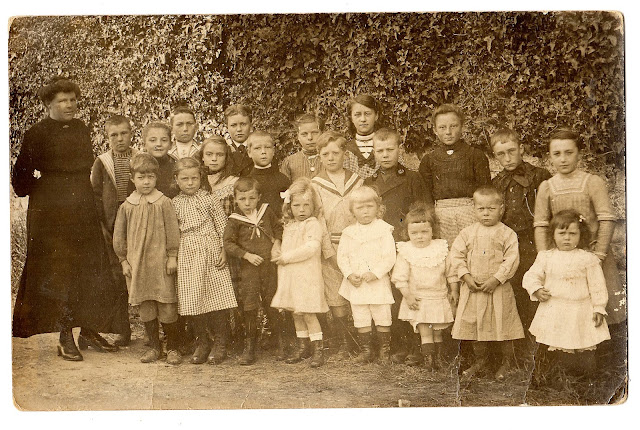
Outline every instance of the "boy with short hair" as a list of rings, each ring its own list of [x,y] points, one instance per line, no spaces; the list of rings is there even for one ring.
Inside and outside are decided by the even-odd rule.
[[[258,204],[261,199],[260,185],[256,179],[248,177],[238,179],[234,186],[234,196],[237,208],[230,216],[224,234],[223,241],[225,250],[228,255],[239,259],[238,290],[238,299],[244,315],[245,335],[245,346],[240,361],[241,366],[255,363],[255,354],[258,310],[261,304],[272,322],[277,333],[281,333],[277,309],[271,307],[271,301],[276,291],[277,285],[276,265],[271,262],[272,248],[279,249],[282,237],[283,227],[268,203]]]
[[[281,219],[283,201],[281,194],[288,190],[291,183],[288,177],[279,171],[277,164],[273,162],[275,151],[275,145],[273,139],[268,133],[261,131],[254,131],[246,141],[247,148],[247,152],[254,165],[248,176],[257,180],[260,185],[262,202],[268,203],[278,218]]]
[[[194,137],[197,130],[197,123],[194,111],[186,106],[179,106],[174,109],[170,119],[170,124],[173,136],[175,140],[174,144],[167,154],[176,161],[182,158],[194,156],[200,149],[200,145],[194,141]]]
[[[504,169],[493,178],[492,183],[504,197],[505,207],[502,222],[517,233],[519,244],[520,264],[511,281],[513,287],[519,314],[525,329],[528,329],[535,314],[537,303],[530,300],[529,295],[522,287],[522,278],[532,265],[535,260],[537,253],[535,246],[533,220],[537,190],[541,183],[551,177],[550,173],[545,169],[537,167],[523,161],[524,147],[516,133],[512,129],[504,128],[495,132],[491,137],[490,142],[494,155]]]
[[[324,122],[319,118],[312,114],[303,114],[296,118],[295,123],[297,131],[297,138],[301,148],[299,151],[285,158],[280,167],[280,171],[288,177],[292,182],[301,177],[306,177],[310,179],[317,175],[320,169],[320,162],[316,146],[316,142],[324,128]]]
[[[373,134],[373,153],[378,167],[372,175],[364,181],[364,185],[373,187],[382,199],[385,209],[383,220],[394,227],[393,235],[396,242],[401,241],[402,222],[409,211],[411,204],[421,201],[432,207],[433,201],[419,173],[409,170],[399,162],[401,138],[397,131],[387,128],[380,128]],[[419,365],[423,360],[419,350],[420,346],[419,334],[414,334],[411,325],[405,321],[398,320],[398,313],[402,297],[400,291],[394,288],[393,291],[395,302],[392,306],[392,339],[395,352],[392,357],[392,362],[413,365]]]
[[[113,115],[105,121],[105,130],[110,149],[96,158],[91,171],[91,182],[94,193],[94,198],[111,267],[112,277],[116,285],[122,293],[121,302],[117,307],[118,311],[112,328],[118,335],[114,343],[120,346],[127,346],[131,339],[131,330],[129,324],[126,281],[119,263],[118,259],[113,250],[113,235],[115,219],[120,206],[135,189],[130,177],[129,164],[131,157],[138,152],[131,147],[132,130],[129,118],[119,115]]]
[[[423,178],[427,187],[435,202],[435,212],[439,226],[438,236],[446,240],[450,246],[462,228],[474,223],[474,214],[472,197],[474,192],[479,186],[489,184],[491,180],[488,159],[482,150],[471,146],[464,142],[462,135],[464,123],[464,114],[458,106],[451,104],[444,104],[437,107],[432,116],[432,120],[434,131],[439,143],[432,151],[424,156],[420,164],[419,171]]]
[[[229,134],[230,140],[228,144],[232,151],[232,159],[234,168],[232,172],[233,176],[247,176],[251,171],[253,167],[253,162],[247,153],[247,149],[246,142],[253,130],[252,117],[252,111],[249,106],[241,104],[236,104],[228,107],[224,112],[225,120]]]
[[[452,332],[453,339],[473,341],[475,363],[463,372],[463,377],[469,377],[485,369],[488,361],[488,342],[500,342],[502,354],[502,363],[495,375],[496,380],[503,380],[512,366],[514,354],[513,340],[524,338],[524,331],[517,311],[514,294],[509,280],[515,273],[519,264],[518,239],[514,231],[500,221],[504,212],[503,196],[494,187],[487,185],[478,188],[473,195],[476,222],[462,230],[451,246],[449,258],[453,275],[446,280],[450,283],[463,281],[459,291],[453,291],[454,297],[460,297]]]
[[[174,184],[173,169],[175,163],[175,159],[169,156],[168,152],[171,147],[171,129],[166,123],[156,121],[148,124],[144,127],[142,134],[142,138],[144,150],[155,158],[159,165],[156,188],[168,197],[173,198],[178,194],[179,190]]]

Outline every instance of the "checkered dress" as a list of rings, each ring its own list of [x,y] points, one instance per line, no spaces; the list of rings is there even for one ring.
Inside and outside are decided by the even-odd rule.
[[[178,311],[180,315],[198,315],[210,312],[237,307],[237,303],[228,267],[218,269],[214,266],[221,253],[223,232],[226,225],[226,217],[219,201],[203,189],[190,196],[181,193],[172,200],[178,218],[181,235],[178,256],[178,273],[177,277]]]

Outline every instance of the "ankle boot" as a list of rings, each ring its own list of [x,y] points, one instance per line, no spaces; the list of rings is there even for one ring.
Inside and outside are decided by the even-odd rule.
[[[312,368],[318,368],[324,364],[324,351],[323,340],[317,340],[312,342],[313,355],[312,356],[310,366]]]
[[[462,376],[466,378],[470,378],[477,374],[484,369],[487,363],[488,357],[488,347],[487,342],[478,341],[474,341],[473,346],[475,359],[475,363],[467,369],[463,371]]]
[[[218,364],[224,361],[227,357],[227,347],[229,339],[230,331],[228,312],[224,311],[218,311],[213,313],[211,320],[212,321],[215,343],[210,355],[209,355],[208,360],[209,364]]]
[[[434,363],[435,347],[433,343],[425,343],[421,345],[421,353],[423,357],[425,369],[429,371],[434,371]]]
[[[71,328],[63,328],[60,333],[59,340],[59,344],[57,347],[58,356],[61,356],[64,360],[71,361],[83,361],[83,357],[77,347],[74,340],[72,330]]]
[[[296,349],[292,355],[284,361],[288,364],[294,364],[299,362],[303,359],[309,357],[310,344],[310,340],[307,336],[306,338],[297,338],[297,345]]]
[[[160,359],[162,350],[159,337],[159,328],[158,319],[151,320],[153,321],[144,322],[145,331],[147,336],[150,350],[149,348],[139,360],[143,363],[150,363]]]
[[[336,357],[339,359],[349,359],[350,357],[348,340],[349,338],[349,330],[347,324],[347,317],[336,317],[334,320],[335,323],[334,326],[338,341],[338,348],[336,352]]]
[[[503,341],[501,346],[502,354],[502,362],[500,366],[495,375],[495,379],[500,381],[504,379],[511,369],[513,365],[514,355],[514,346],[512,341]]]
[[[206,320],[210,316],[206,314],[204,315],[198,315],[191,318],[190,319],[193,326],[196,337],[196,348],[190,360],[191,364],[202,364],[206,362],[209,353],[211,349],[209,337],[207,330]]]
[[[252,365],[255,361],[255,348],[256,340],[254,336],[253,338],[249,338],[245,339],[245,343],[244,350],[241,357],[239,361],[240,365]]]
[[[182,361],[182,359],[178,349],[180,342],[180,332],[178,322],[172,323],[162,323],[162,326],[167,338],[167,356],[166,363],[172,365],[179,365]]]
[[[378,341],[379,345],[379,352],[378,356],[381,364],[391,364],[390,350],[391,336],[391,332],[377,332]]]
[[[422,342],[419,333],[415,333],[407,339],[410,342],[409,347],[409,353],[405,360],[405,364],[409,366],[420,366],[424,362],[423,358],[421,354],[421,346]]]
[[[372,346],[372,335],[371,331],[366,333],[358,333],[358,339],[360,346],[361,351],[359,355],[353,361],[360,364],[372,362],[374,360]]]
[[[96,351],[101,353],[110,352],[115,352],[119,350],[118,346],[111,344],[98,333],[94,330],[83,327],[80,332],[78,339],[78,348],[85,350],[90,346]]]

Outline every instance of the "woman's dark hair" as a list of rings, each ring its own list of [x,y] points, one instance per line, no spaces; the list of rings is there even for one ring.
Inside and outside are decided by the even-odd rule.
[[[402,223],[402,229],[400,233],[402,239],[407,241],[409,240],[408,229],[409,224],[416,223],[429,223],[432,229],[433,238],[438,230],[438,225],[434,210],[421,201],[412,203]]]
[[[68,93],[72,92],[76,94],[76,98],[80,98],[81,94],[79,86],[77,84],[66,78],[60,77],[54,77],[48,84],[44,86],[38,91],[38,95],[42,102],[47,105],[55,98],[58,93]]]
[[[556,229],[565,229],[574,223],[578,225],[580,232],[580,239],[578,244],[578,248],[590,250],[591,233],[587,224],[586,219],[575,210],[570,209],[560,211],[554,215],[550,222],[549,229],[550,243],[556,246],[554,239],[554,234]]]
[[[360,94],[349,100],[347,104],[347,121],[350,134],[356,134],[356,129],[351,118],[353,107],[356,104],[360,104],[364,106],[373,110],[378,116],[378,122],[380,119],[380,108],[379,104],[374,97],[364,94]]]
[[[560,127],[555,129],[552,133],[549,138],[549,145],[552,140],[573,140],[575,143],[578,150],[581,151],[583,148],[583,142],[581,136],[575,131],[568,127]]]
[[[210,173],[208,167],[204,165],[203,157],[206,146],[212,144],[216,144],[221,146],[224,148],[225,158],[225,164],[221,172],[220,180],[232,175],[232,173],[235,169],[231,149],[222,136],[214,135],[204,140],[199,151],[193,156],[199,161],[201,166],[202,176],[201,187],[210,192],[212,191],[211,186],[208,180],[208,176]]]

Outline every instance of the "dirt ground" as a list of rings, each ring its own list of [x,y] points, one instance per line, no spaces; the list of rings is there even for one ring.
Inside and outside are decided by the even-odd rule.
[[[403,365],[355,364],[349,360],[340,360],[330,355],[325,366],[312,370],[307,361],[291,365],[276,361],[272,350],[261,351],[254,366],[239,366],[237,353],[221,365],[192,365],[186,361],[179,366],[170,366],[163,362],[142,365],[138,359],[145,349],[142,335],[135,332],[131,345],[115,353],[99,353],[90,349],[83,352],[84,362],[67,362],[56,356],[57,334],[44,334],[25,339],[13,338],[13,393],[16,406],[24,410],[122,410],[304,408],[354,408],[411,406],[416,407],[449,406],[489,406],[559,404],[599,404],[619,401],[624,392],[624,374],[614,372],[587,384],[567,380],[561,388],[531,387],[531,373],[523,368],[514,372],[503,382],[494,381],[490,376],[460,382],[455,351],[449,353],[450,366],[433,373]]]

